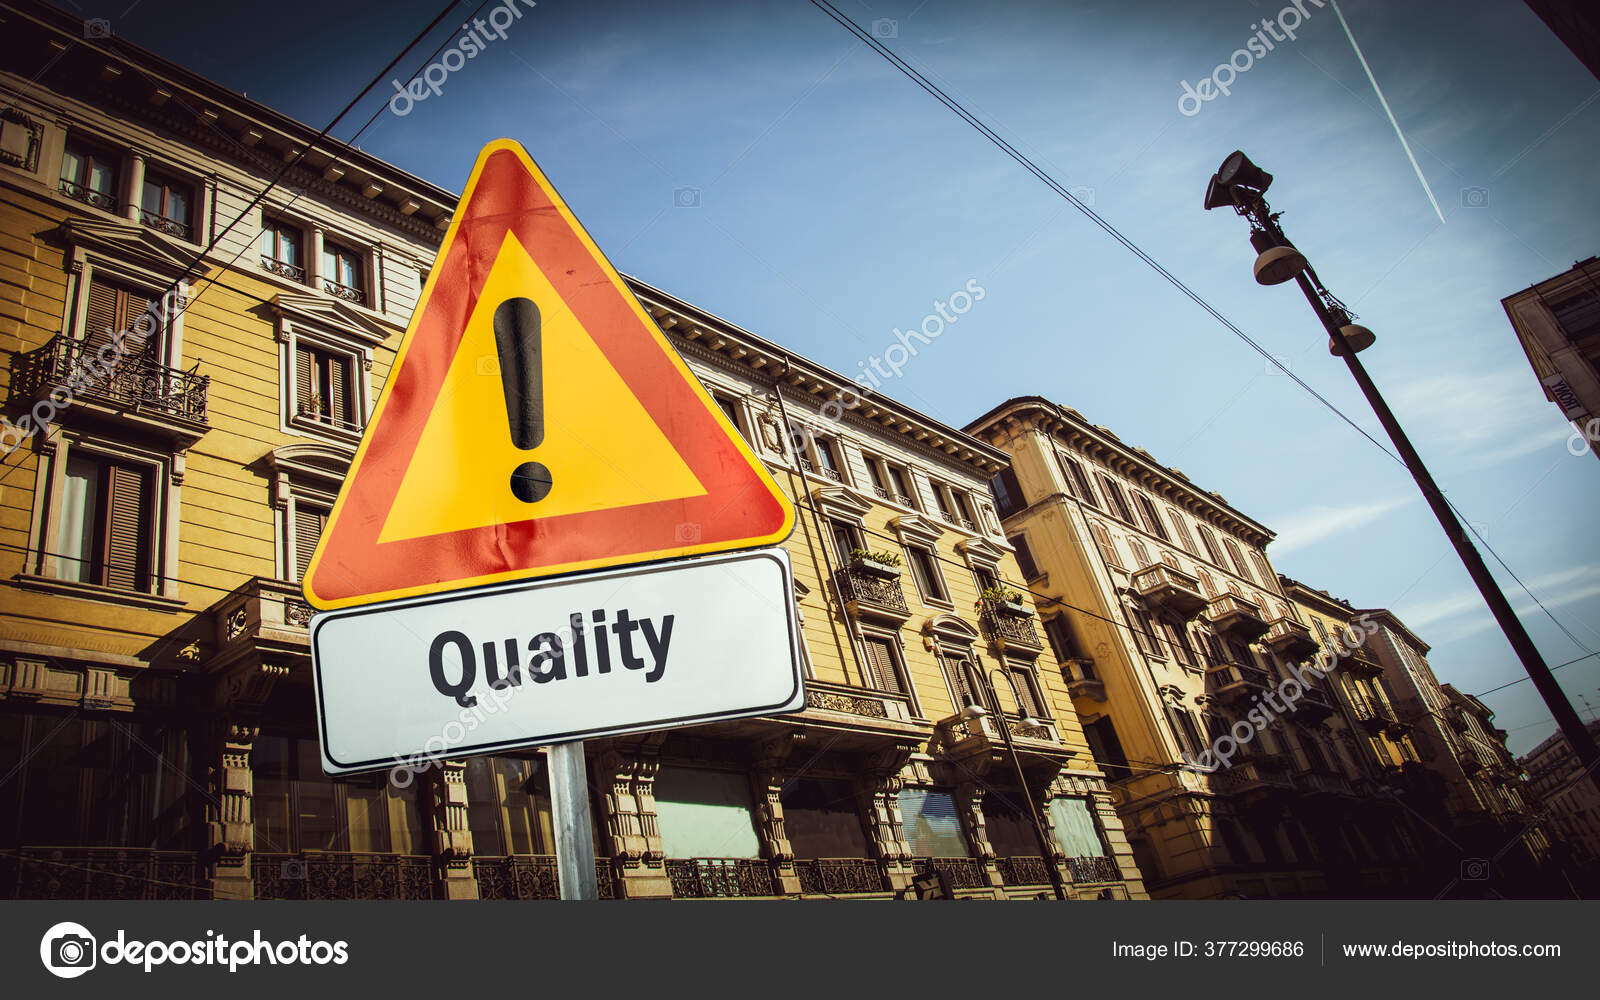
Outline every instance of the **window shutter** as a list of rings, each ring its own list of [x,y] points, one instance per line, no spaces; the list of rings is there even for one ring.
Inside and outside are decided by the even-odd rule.
[[[89,285],[83,337],[86,351],[92,354],[112,341],[112,334],[118,330],[117,302],[118,293],[116,288],[95,278]]]
[[[295,523],[296,533],[296,579],[302,578],[315,551],[328,514],[322,510],[297,503]]]
[[[1108,566],[1121,568],[1122,565],[1114,545],[1105,526],[1097,522],[1090,522],[1091,531],[1103,559]]]
[[[297,346],[295,354],[296,373],[296,412],[310,412],[312,398],[314,394],[315,356],[309,349]]]
[[[147,477],[139,471],[125,466],[109,465],[105,571],[104,585],[129,590],[148,590],[147,547],[143,529],[144,513],[149,504]]]
[[[328,362],[330,366],[330,395],[328,412],[331,417],[347,426],[354,426],[353,414],[350,410],[349,382],[351,365],[349,359],[344,357],[330,357]]]
[[[1129,545],[1135,559],[1135,569],[1141,569],[1152,564],[1147,550],[1142,541],[1130,535],[1129,540]]]

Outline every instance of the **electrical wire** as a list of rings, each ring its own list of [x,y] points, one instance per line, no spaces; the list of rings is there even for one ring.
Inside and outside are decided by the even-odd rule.
[[[1185,283],[1031,160],[921,73],[887,47],[882,41],[855,23],[826,0],[810,0],[814,5],[885,59],[897,70],[963,120],[1153,270],[1181,293],[1264,358],[1303,390],[1395,462],[1404,467],[1403,460],[1269,352]],[[1477,540],[1513,578],[1521,588],[1560,629],[1581,649],[1588,650],[1510,568],[1471,525],[1465,515],[1446,497],[1446,502]]]

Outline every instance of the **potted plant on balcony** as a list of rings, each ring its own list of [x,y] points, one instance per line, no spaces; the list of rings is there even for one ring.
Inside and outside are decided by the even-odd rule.
[[[1032,614],[1023,601],[1022,595],[1016,590],[998,586],[993,586],[985,589],[982,593],[982,602],[1012,614],[1025,617]]]
[[[852,567],[874,575],[890,578],[898,577],[903,560],[899,554],[888,550],[871,551],[860,548],[851,550],[850,555]]]

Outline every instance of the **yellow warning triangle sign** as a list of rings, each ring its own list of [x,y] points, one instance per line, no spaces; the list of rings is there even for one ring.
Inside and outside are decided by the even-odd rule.
[[[304,580],[305,595],[316,607],[328,609],[523,578],[772,544],[788,536],[795,518],[792,505],[520,146],[500,139],[481,154]]]

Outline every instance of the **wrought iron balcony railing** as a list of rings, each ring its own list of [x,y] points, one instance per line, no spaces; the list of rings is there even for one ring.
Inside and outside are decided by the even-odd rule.
[[[1005,886],[1028,886],[1049,884],[1051,880],[1048,868],[1043,858],[1031,856],[996,858],[995,865]]]
[[[192,230],[189,224],[165,216],[159,213],[141,209],[140,214],[141,222],[146,226],[160,232],[186,240],[190,238]]]
[[[852,613],[858,616],[864,612],[875,612],[903,620],[911,615],[898,574],[889,576],[857,566],[848,566],[835,574],[841,600]]]
[[[208,425],[207,406],[210,377],[165,366],[146,355],[123,354],[111,365],[102,364],[88,342],[59,336],[44,347],[21,358],[17,367],[18,391],[39,394],[52,393],[57,387],[67,387],[79,398],[175,418],[197,425]]]
[[[667,858],[665,865],[674,898],[762,897],[776,895],[771,867],[766,860],[729,858],[697,858],[681,859]]]
[[[362,423],[352,420],[347,420],[331,413],[326,412],[314,405],[302,403],[297,408],[296,415],[300,418],[331,427],[360,433],[365,428]]]
[[[0,898],[21,899],[161,899],[211,899],[205,862],[197,852],[107,848],[59,847],[31,847],[0,854]]]
[[[357,287],[349,285],[330,279],[324,279],[322,283],[323,291],[336,297],[358,304],[365,304],[367,297],[365,291]]]
[[[1084,856],[1067,859],[1067,866],[1074,883],[1095,883],[1121,881],[1123,877],[1114,858],[1102,856]]]
[[[304,267],[263,254],[260,259],[262,269],[297,282],[304,283],[306,276]]]
[[[557,859],[554,855],[476,856],[472,860],[474,876],[478,882],[479,898],[485,900],[560,899]],[[599,899],[614,898],[614,886],[610,861],[600,859],[595,862]]]
[[[420,900],[436,898],[437,893],[431,857],[415,855],[329,852],[307,852],[296,854],[256,852],[251,857],[256,899],[329,900],[361,899]]]
[[[108,211],[117,211],[118,200],[113,196],[95,189],[63,178],[60,182],[59,190],[68,197],[98,208]]]
[[[1015,646],[1038,652],[1043,649],[1043,642],[1035,626],[1033,616],[1025,612],[1018,613],[1003,602],[987,599],[981,602],[980,621],[985,637],[1003,647]]]
[[[943,873],[949,880],[951,887],[955,889],[978,888],[988,888],[989,884],[980,861],[969,858],[917,858],[912,861],[914,878],[937,872]]]
[[[885,892],[890,888],[876,860],[848,858],[823,858],[819,859],[796,859],[794,865],[802,893],[840,895]]]
[[[1201,592],[1199,583],[1196,578],[1163,563],[1158,563],[1139,570],[1131,578],[1132,589],[1153,606],[1170,609],[1186,617],[1191,617],[1207,606],[1207,601]]]

